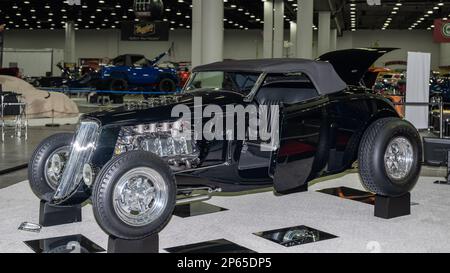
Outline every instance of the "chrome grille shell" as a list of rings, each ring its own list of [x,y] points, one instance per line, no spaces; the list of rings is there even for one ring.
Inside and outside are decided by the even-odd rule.
[[[73,141],[69,158],[67,162],[58,187],[53,197],[53,201],[56,203],[62,202],[71,196],[82,182],[82,174],[83,166],[91,161],[100,135],[100,124],[93,120],[86,120],[81,122]]]

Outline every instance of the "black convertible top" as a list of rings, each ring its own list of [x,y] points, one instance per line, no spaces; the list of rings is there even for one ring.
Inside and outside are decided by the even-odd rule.
[[[347,86],[345,82],[340,78],[330,63],[326,62],[303,59],[284,58],[282,59],[265,59],[243,60],[230,60],[199,66],[193,69],[193,72],[205,72],[212,71],[236,72],[275,73],[292,73],[301,72],[307,75],[315,86],[318,92],[323,95],[335,93],[344,90]]]

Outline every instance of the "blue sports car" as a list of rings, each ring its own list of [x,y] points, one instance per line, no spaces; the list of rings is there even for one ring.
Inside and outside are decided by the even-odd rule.
[[[166,52],[149,61],[144,55],[131,54],[121,55],[112,60],[112,64],[103,67],[100,72],[99,78],[96,84],[97,90],[128,91],[133,90],[146,92],[165,93],[176,92],[179,86],[179,81],[176,69],[170,68],[164,68],[158,67],[158,62],[168,53]],[[124,95],[119,93],[113,95],[115,101],[119,100]]]

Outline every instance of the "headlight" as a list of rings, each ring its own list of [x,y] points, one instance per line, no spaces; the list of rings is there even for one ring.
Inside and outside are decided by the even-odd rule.
[[[83,167],[82,176],[83,174],[83,179],[84,183],[88,186],[91,186],[93,183],[94,177],[94,173],[92,168],[90,164],[85,164]]]

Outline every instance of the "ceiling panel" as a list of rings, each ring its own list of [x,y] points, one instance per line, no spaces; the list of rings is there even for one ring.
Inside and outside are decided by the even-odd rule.
[[[8,29],[62,29],[65,21],[71,20],[75,21],[78,29],[99,29],[120,28],[120,21],[136,20],[132,8],[133,0],[82,0],[82,6],[70,6],[62,1],[32,0],[27,1],[7,0],[0,0],[0,24],[6,23]],[[431,28],[433,19],[450,16],[450,1],[446,1],[382,0],[383,6],[369,6],[366,0],[331,0],[336,11],[335,15],[343,19],[344,30],[361,29],[406,29],[410,28],[421,29]],[[263,2],[259,0],[225,0],[225,28],[250,29],[262,29],[263,23]],[[191,0],[164,0],[165,9],[161,19],[170,23],[172,29],[191,27]],[[285,0],[286,5],[285,20],[287,27],[290,20],[296,20],[296,0]],[[322,10],[327,8],[328,0],[317,0],[316,9]],[[317,25],[317,13],[313,22]]]

